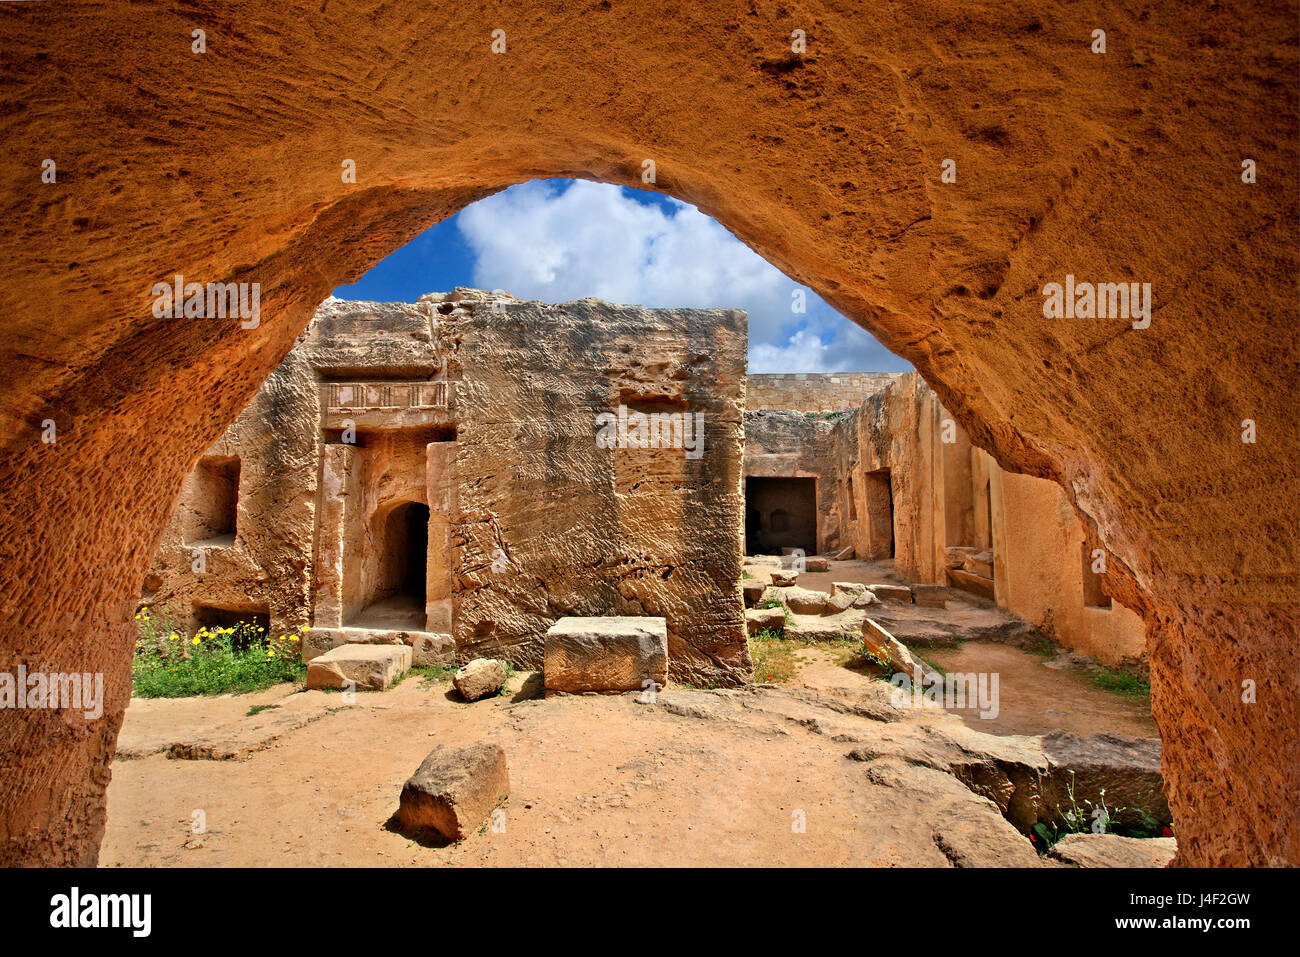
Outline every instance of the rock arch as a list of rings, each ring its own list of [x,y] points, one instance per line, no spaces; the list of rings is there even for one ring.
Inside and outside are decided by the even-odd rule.
[[[106,672],[107,715],[97,722],[41,710],[0,713],[0,863],[93,863],[104,825],[104,790],[129,685],[130,611],[157,537],[188,469],[285,353],[319,301],[425,227],[488,192],[534,177],[564,175],[642,186],[643,159],[653,159],[658,188],[697,205],[914,363],[973,438],[1007,467],[1059,480],[1120,571],[1116,598],[1145,614],[1166,777],[1184,864],[1300,863],[1297,787],[1297,61],[1294,5],[1163,3],[1146,12],[1099,0],[1029,14],[1009,0],[870,9],[836,1],[671,4],[514,2],[451,21],[371,2],[267,5],[239,0],[203,12],[29,4],[0,9],[0,132],[5,143],[0,344],[0,603],[5,623],[0,666]],[[1085,280],[1153,282],[1155,310],[1149,330],[1101,320],[1042,318],[1040,288],[1069,274]],[[260,282],[260,324],[153,318],[148,290],[179,273],[194,281]],[[1257,161],[1258,183],[1241,183],[1242,159]],[[1107,28],[1107,53],[1089,50],[1097,26]],[[207,53],[190,52],[195,28],[206,30]],[[1257,703],[1241,703],[1242,681],[1255,681]],[[1242,420],[1256,423],[1258,442],[1241,442]],[[791,52],[793,30],[806,31],[806,53]],[[505,53],[492,53],[492,30],[505,30]],[[55,159],[56,181],[41,182],[44,159]],[[940,181],[946,159],[955,160],[956,183]]]

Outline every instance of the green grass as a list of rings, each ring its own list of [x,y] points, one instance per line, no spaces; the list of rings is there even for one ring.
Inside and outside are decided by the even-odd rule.
[[[1086,677],[1096,686],[1107,691],[1135,699],[1150,699],[1150,687],[1148,682],[1132,672],[1099,665],[1098,670],[1087,672]]]
[[[136,696],[167,698],[254,692],[285,682],[300,681],[305,675],[305,667],[299,659],[299,636],[272,638],[260,627],[244,621],[232,627],[202,628],[194,638],[188,638],[172,628],[170,621],[153,619],[146,610],[136,617],[140,624],[132,668],[133,692]]]
[[[268,710],[279,708],[281,706],[277,704],[266,704],[262,705],[257,705],[250,707],[245,716],[251,717]]]

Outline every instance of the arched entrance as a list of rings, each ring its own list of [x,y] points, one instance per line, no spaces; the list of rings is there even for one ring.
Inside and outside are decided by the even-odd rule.
[[[601,6],[544,18],[531,3],[500,6],[507,51],[497,55],[480,19],[412,20],[378,3],[299,10],[238,1],[210,14],[141,9],[126,32],[111,9],[39,3],[5,10],[0,26],[6,102],[41,107],[0,111],[13,162],[4,169],[7,266],[0,293],[13,310],[0,335],[0,367],[9,386],[0,402],[0,548],[6,628],[0,668],[42,660],[52,668],[105,673],[106,716],[77,726],[48,711],[9,712],[1,723],[0,863],[94,863],[113,748],[129,692],[130,605],[186,472],[279,361],[327,292],[466,202],[514,182],[556,174],[641,186],[652,162],[656,187],[697,205],[914,364],[970,435],[1005,467],[1057,480],[1109,556],[1111,598],[1146,616],[1155,708],[1183,861],[1197,865],[1300,862],[1297,751],[1297,299],[1297,85],[1290,9],[1218,9],[1212,50],[1178,4],[1135,13],[1098,0],[1054,11],[1048,24],[999,9],[913,16],[893,9],[681,6],[669,32],[653,5]],[[1085,317],[1044,318],[1040,289],[1069,276],[1153,282],[1157,312],[1149,327]],[[258,282],[261,313],[245,322],[154,316],[149,289],[178,275],[197,282]],[[1096,23],[1112,23],[1113,48],[1102,60],[1085,49]],[[1246,154],[1276,175],[1245,186],[1238,171]],[[208,29],[208,53],[190,54],[187,38],[196,24]],[[330,63],[329,87],[299,81]],[[791,55],[792,30],[807,31],[807,52]],[[58,178],[40,181],[43,157],[55,158]],[[74,82],[44,83],[55,68]]]

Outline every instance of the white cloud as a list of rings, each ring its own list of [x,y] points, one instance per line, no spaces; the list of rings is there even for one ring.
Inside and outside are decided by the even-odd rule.
[[[474,283],[482,288],[507,290],[517,297],[556,302],[589,297],[650,307],[729,307],[745,309],[749,315],[750,371],[891,371],[910,368],[879,345],[866,332],[837,313],[809,291],[806,314],[791,313],[791,293],[799,287],[712,220],[689,205],[670,200],[663,205],[642,203],[616,186],[577,181],[567,185],[538,180],[516,186],[465,208],[458,216],[458,225],[475,258]]]

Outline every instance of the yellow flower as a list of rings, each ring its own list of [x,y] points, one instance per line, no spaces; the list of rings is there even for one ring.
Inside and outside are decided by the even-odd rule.
[[[196,636],[192,639],[192,644],[197,646],[200,642],[200,638]]]
[[[293,636],[288,640],[295,642],[299,642],[300,640],[297,636]]]
[[[178,640],[178,635],[174,633],[169,636],[169,641],[174,641]]]

